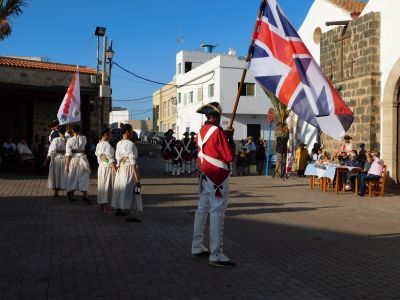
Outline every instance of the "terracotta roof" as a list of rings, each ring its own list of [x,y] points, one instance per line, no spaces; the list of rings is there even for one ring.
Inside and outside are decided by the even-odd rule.
[[[344,9],[350,12],[350,13],[354,12],[358,12],[361,13],[367,4],[367,2],[365,2],[354,0],[328,0],[335,5]]]
[[[37,61],[30,60],[5,57],[0,56],[0,66],[6,66],[26,68],[35,69],[49,70],[53,71],[70,72],[75,72],[76,68],[76,65],[72,65],[53,63]],[[80,73],[89,74],[96,74],[96,70],[87,67],[81,66],[79,68]]]

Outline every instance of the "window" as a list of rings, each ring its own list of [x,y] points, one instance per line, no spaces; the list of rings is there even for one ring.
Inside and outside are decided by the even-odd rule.
[[[208,97],[210,98],[214,97],[214,84],[210,84],[208,87]]]
[[[168,101],[168,116],[172,115],[172,102],[170,101]]]
[[[203,100],[203,88],[201,87],[202,88],[198,88],[197,95],[197,100],[198,102],[202,102]]]
[[[185,62],[185,73],[186,73],[192,70],[192,62]]]
[[[187,103],[187,94],[184,94],[183,104],[186,105]]]
[[[313,39],[315,44],[318,45],[320,44],[321,39],[322,31],[320,27],[318,27],[314,30]]]
[[[165,117],[167,116],[167,103],[165,100],[162,104],[163,108],[163,112],[162,116]]]
[[[177,68],[177,73],[180,74],[181,74],[181,65],[182,67],[181,63],[178,63]]]
[[[191,92],[193,91],[189,92],[189,103],[193,103],[193,92]]]
[[[255,96],[255,83],[243,83],[242,91],[241,91],[240,95],[243,96]],[[238,90],[240,86],[240,81],[238,84]]]
[[[177,96],[177,103],[180,104],[181,102],[181,93],[178,93]]]

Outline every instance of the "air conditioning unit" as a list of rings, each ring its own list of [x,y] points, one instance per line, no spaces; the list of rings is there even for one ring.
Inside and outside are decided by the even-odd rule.
[[[111,90],[110,85],[100,85],[99,88],[99,96],[102,97],[110,98],[111,96]]]

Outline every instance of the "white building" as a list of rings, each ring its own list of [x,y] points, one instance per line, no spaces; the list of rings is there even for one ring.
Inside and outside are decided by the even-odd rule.
[[[112,107],[112,111],[109,114],[109,121],[110,125],[116,123],[118,123],[117,124],[121,122],[123,123],[129,120],[129,113],[128,109],[119,107]]]
[[[210,102],[219,101],[223,109],[221,124],[224,129],[228,126],[233,108],[240,80],[245,64],[245,60],[236,56],[235,51],[231,48],[228,54],[205,53],[198,51],[181,51],[177,53],[176,60],[177,71],[176,71],[177,97],[177,117],[176,136],[182,139],[182,134],[186,131],[199,131],[205,120],[205,116],[195,112],[201,106]],[[268,135],[268,125],[266,119],[267,110],[272,106],[266,95],[256,83],[254,77],[247,73],[243,94],[240,98],[238,109],[233,125],[235,130],[234,139],[239,140],[248,136],[259,137],[267,139]]]

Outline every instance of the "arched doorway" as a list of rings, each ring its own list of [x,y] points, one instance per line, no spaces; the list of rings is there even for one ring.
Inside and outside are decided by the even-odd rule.
[[[400,182],[400,106],[400,59],[398,59],[388,76],[383,92],[383,96],[381,114],[381,146],[382,144],[381,152],[384,160],[388,167],[388,170],[391,178],[397,182]]]

